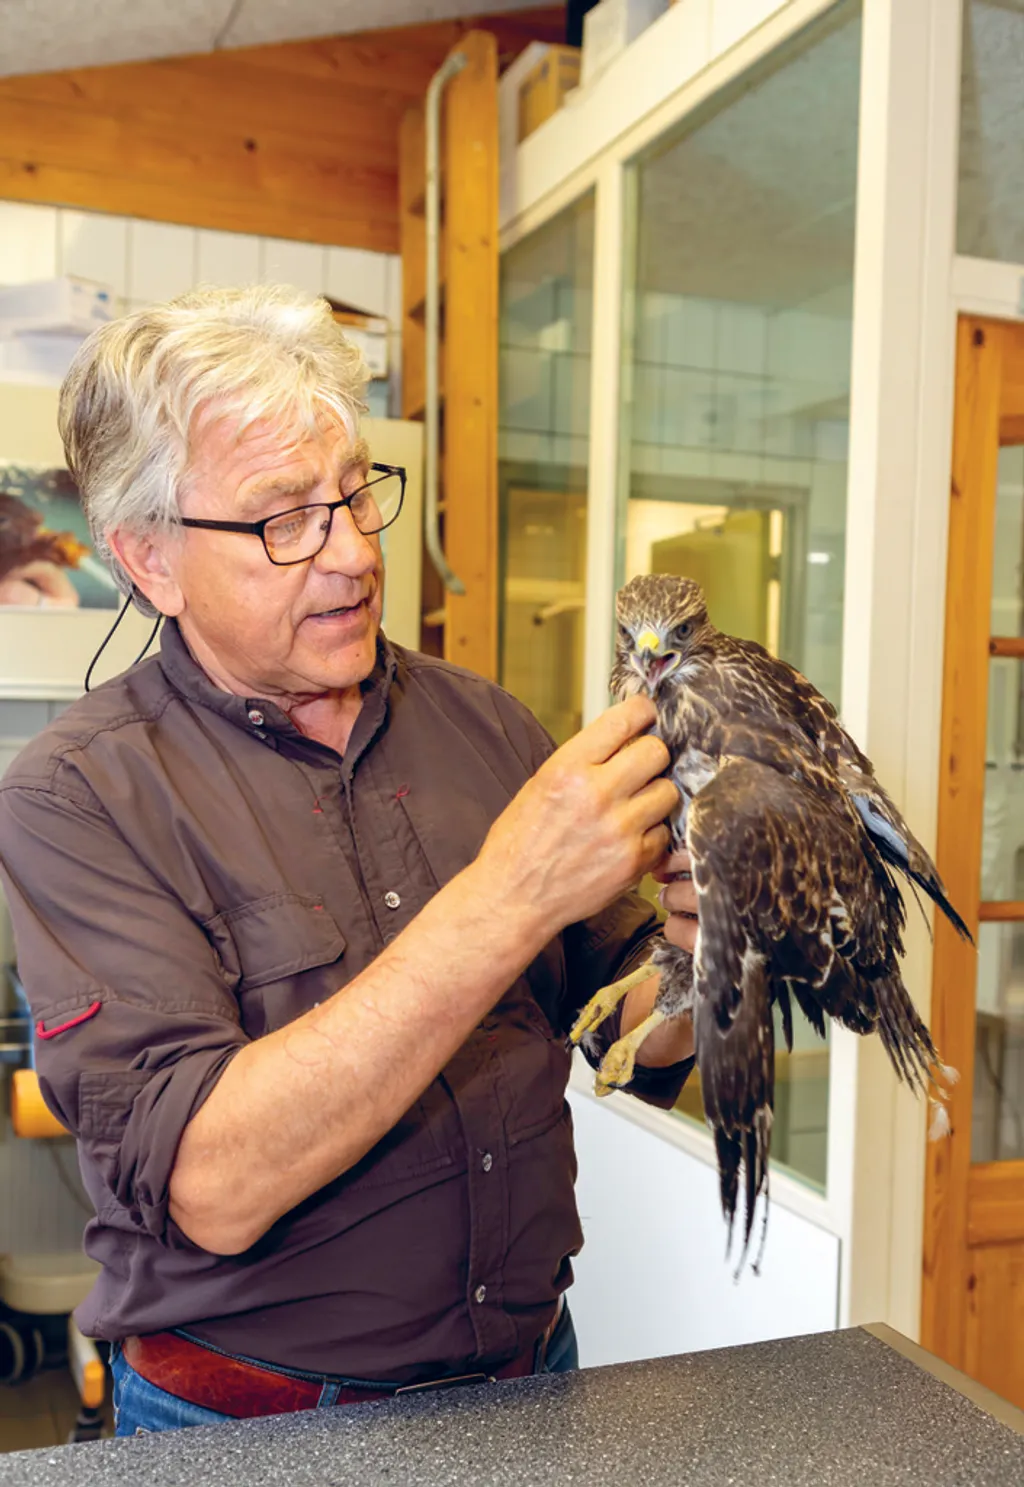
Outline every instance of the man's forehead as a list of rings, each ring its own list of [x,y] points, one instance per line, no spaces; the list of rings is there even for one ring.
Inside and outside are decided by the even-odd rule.
[[[211,462],[246,466],[250,475],[265,463],[269,469],[283,462],[308,461],[319,465],[325,457],[333,464],[347,465],[369,462],[369,450],[366,440],[359,435],[353,440],[341,420],[331,412],[318,415],[316,428],[297,416],[292,420],[268,417],[255,419],[243,427],[228,413],[218,414],[212,409],[207,417],[196,423],[191,441],[193,466]]]

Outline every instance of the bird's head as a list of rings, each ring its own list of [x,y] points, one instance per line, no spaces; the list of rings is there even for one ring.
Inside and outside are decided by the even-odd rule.
[[[691,580],[670,575],[647,575],[632,579],[618,594],[616,605],[617,628],[615,669],[613,683],[620,695],[644,690],[653,698],[664,683],[679,677],[687,662],[697,659],[713,633],[708,617],[705,598],[701,587]]]

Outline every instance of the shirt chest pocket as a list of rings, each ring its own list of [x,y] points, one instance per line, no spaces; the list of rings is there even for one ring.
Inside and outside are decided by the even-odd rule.
[[[220,914],[205,925],[225,973],[231,980],[238,998],[245,1032],[255,1039],[291,1023],[318,1002],[328,1000],[347,978],[341,966],[347,942],[331,913],[316,900],[293,894],[275,894]],[[334,1186],[351,1191],[371,1188],[452,1165],[452,1159],[441,1133],[447,1113],[437,1085],[428,1091],[365,1158]]]
[[[317,899],[285,893],[269,895],[219,914],[204,925],[224,973],[238,997],[245,1031],[251,1037],[258,1037],[286,1025],[338,990],[343,979],[338,968],[346,947],[345,937],[331,914]]]

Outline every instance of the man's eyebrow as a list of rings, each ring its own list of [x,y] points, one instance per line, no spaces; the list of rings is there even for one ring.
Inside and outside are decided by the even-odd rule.
[[[248,513],[255,512],[271,500],[282,497],[294,497],[300,499],[315,490],[320,482],[318,476],[310,470],[304,474],[293,474],[269,475],[258,480],[250,487],[241,503],[241,511]],[[368,467],[370,460],[369,445],[360,437],[344,462],[341,472],[341,479],[353,469]]]
[[[243,514],[255,515],[270,502],[283,497],[296,499],[297,505],[318,486],[318,479],[311,471],[304,475],[271,475],[259,480],[248,490],[240,503],[239,512]]]

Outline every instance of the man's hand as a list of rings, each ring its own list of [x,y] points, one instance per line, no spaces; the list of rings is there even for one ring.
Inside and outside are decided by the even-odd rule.
[[[698,928],[696,891],[691,874],[691,860],[688,852],[683,850],[668,857],[652,871],[655,879],[664,885],[660,894],[660,901],[669,916],[664,926],[665,938],[693,954]]]
[[[508,905],[542,917],[551,934],[602,909],[663,859],[669,838],[664,822],[679,801],[676,786],[661,776],[670,759],[664,743],[646,733],[657,717],[651,701],[636,696],[611,708],[559,749],[542,766],[492,826],[476,864],[487,871],[495,891]]]

